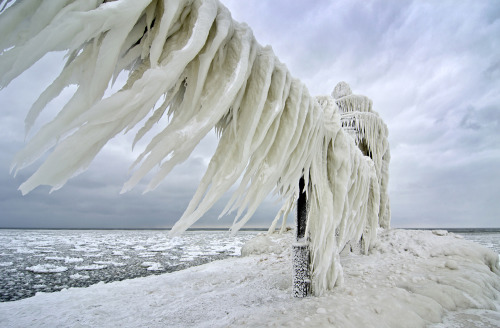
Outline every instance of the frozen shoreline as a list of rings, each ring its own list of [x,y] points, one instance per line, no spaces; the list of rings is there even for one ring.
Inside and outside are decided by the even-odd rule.
[[[72,287],[87,287],[102,281],[107,283],[117,281],[182,270],[194,265],[198,265],[233,256],[239,256],[244,243],[255,236],[255,232],[243,232],[233,236],[224,231],[189,232],[177,237],[168,237],[168,231],[117,231],[95,230],[84,231],[2,230],[0,234],[0,275],[2,282],[0,286],[0,302],[13,301],[33,296],[38,292],[53,292]]]
[[[500,327],[500,271],[497,253],[452,234],[440,236],[428,231],[391,230],[380,233],[377,243],[368,257],[352,253],[342,256],[344,272],[344,284],[323,296],[295,300],[291,295],[291,272],[290,249],[291,235],[266,237],[258,237],[253,244],[254,255],[218,261],[172,273],[91,286],[87,288],[73,288],[50,294],[39,293],[34,297],[13,302],[0,303],[0,327],[36,327],[68,326],[77,327],[136,327],[140,326],[159,327],[293,326],[384,327],[458,327],[481,323],[485,327]]]

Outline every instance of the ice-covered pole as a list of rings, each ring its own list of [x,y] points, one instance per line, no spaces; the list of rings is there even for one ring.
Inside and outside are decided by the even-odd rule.
[[[306,234],[306,228],[308,212],[308,205],[307,194],[304,189],[305,185],[304,179],[302,176],[299,182],[299,196],[297,202],[296,233],[296,242],[293,246],[293,268],[294,272],[293,281],[293,293],[294,297],[306,297],[310,291],[310,268],[309,249]]]

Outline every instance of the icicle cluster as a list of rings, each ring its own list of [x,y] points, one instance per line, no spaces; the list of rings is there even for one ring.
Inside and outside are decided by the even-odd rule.
[[[279,193],[285,203],[271,226],[273,230],[281,217],[285,218],[294,206],[299,191],[298,182],[303,175],[311,206],[307,227],[311,242],[314,292],[318,294],[342,280],[342,270],[337,256],[347,242],[363,239],[367,248],[375,236],[377,225],[388,226],[390,218],[386,191],[388,155],[387,128],[375,114],[367,118],[357,112],[371,113],[371,101],[364,97],[345,95],[336,101],[331,96],[312,98],[302,83],[292,77],[269,48],[258,44],[248,26],[233,21],[228,10],[216,0],[46,0],[15,2],[0,14],[0,30],[10,32],[0,34],[0,87],[4,87],[49,51],[67,51],[67,62],[61,73],[40,96],[26,116],[26,130],[30,129],[44,107],[68,85],[77,85],[77,90],[55,118],[41,128],[15,157],[13,169],[20,170],[53,149],[40,167],[20,188],[24,195],[39,185],[63,186],[69,178],[83,171],[107,142],[119,133],[126,132],[141,122],[145,122],[135,137],[134,145],[160,120],[170,120],[165,128],[153,137],[133,165],[135,171],[123,187],[123,192],[132,188],[150,172],[155,171],[146,191],[154,189],[174,166],[186,160],[195,147],[208,132],[215,128],[220,137],[220,141],[195,194],[183,215],[172,229],[172,234],[182,232],[199,219],[233,184],[240,183],[221,215],[235,211],[234,232],[243,226],[268,194]],[[103,98],[108,85],[124,70],[129,72],[128,81],[120,91]],[[358,136],[353,139],[341,126],[351,114]],[[360,141],[365,141],[373,161],[359,150]],[[336,94],[351,93],[342,84]],[[2,0],[0,7],[11,2]]]
[[[356,144],[365,156],[369,156],[374,162],[375,167],[381,194],[379,216],[379,225],[384,228],[388,228],[390,224],[390,206],[387,187],[388,189],[390,150],[388,140],[388,128],[378,114],[372,110],[372,101],[367,97],[360,95],[353,95],[348,85],[344,82],[340,82],[337,86],[332,95],[335,99],[337,105],[341,111],[341,122],[342,128],[350,134],[354,139]],[[337,89],[344,89],[344,92],[337,92]]]

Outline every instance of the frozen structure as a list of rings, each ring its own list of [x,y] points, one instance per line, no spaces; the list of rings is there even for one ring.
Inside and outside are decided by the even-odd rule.
[[[233,20],[228,10],[216,0],[59,0],[25,1],[0,0],[0,71],[0,87],[4,87],[48,52],[67,51],[67,61],[61,73],[36,100],[26,118],[26,132],[30,129],[44,107],[68,85],[77,85],[75,93],[53,120],[44,125],[15,157],[12,169],[18,171],[50,151],[36,172],[19,187],[24,195],[40,185],[49,185],[58,190],[72,177],[84,171],[96,155],[111,138],[140,124],[133,146],[158,122],[167,121],[166,128],[152,137],[142,153],[133,164],[135,170],[123,188],[123,193],[131,189],[150,172],[155,172],[146,191],[154,189],[175,166],[185,160],[204,136],[214,128],[220,137],[218,146],[189,205],[172,230],[172,234],[180,233],[197,221],[233,184],[240,183],[221,215],[236,211],[233,231],[241,229],[269,193],[279,193],[284,204],[273,223],[271,229],[293,209],[300,191],[298,181],[303,176],[309,209],[305,235],[310,241],[313,292],[320,294],[343,280],[339,254],[346,244],[362,240],[365,250],[373,243],[377,226],[388,227],[390,218],[387,188],[389,153],[386,126],[371,108],[371,101],[365,97],[352,95],[348,86],[342,82],[335,88],[333,96],[312,97],[302,83],[291,76],[284,64],[280,63],[270,48],[257,43],[250,28]],[[122,89],[104,99],[104,92],[122,71],[129,71],[128,80]]]

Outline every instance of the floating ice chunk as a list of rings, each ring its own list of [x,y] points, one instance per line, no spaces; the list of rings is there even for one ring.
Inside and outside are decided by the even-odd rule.
[[[80,271],[85,271],[98,270],[107,268],[107,265],[89,264],[91,265],[75,266],[74,269]]]
[[[90,276],[86,275],[82,275],[78,273],[72,275],[69,275],[70,279],[79,280],[86,280],[90,278]]]
[[[178,260],[181,262],[190,262],[194,261],[197,257],[196,256],[184,255]]]
[[[165,252],[171,250],[171,247],[162,245],[156,245],[148,249],[148,251],[153,252]]]
[[[45,257],[46,260],[65,261],[63,262],[68,263],[74,263],[83,262],[83,258],[78,258],[60,257],[52,257],[48,256],[50,257]]]
[[[12,266],[13,264],[13,262],[0,262],[0,266],[3,267]]]
[[[155,257],[156,255],[155,253],[151,252],[141,252],[143,253],[139,253],[137,256],[142,258],[146,258]]]
[[[32,267],[27,267],[26,270],[29,271],[36,273],[58,273],[63,272],[68,270],[68,268],[63,266],[58,266],[51,264],[38,264],[40,265],[30,266]]]
[[[35,250],[26,248],[18,248],[16,251],[17,253],[22,254],[32,254],[36,252]]]
[[[93,253],[97,252],[100,250],[97,248],[93,248],[81,247],[77,246],[72,250],[76,252]]]
[[[157,264],[151,266],[146,269],[149,271],[160,271],[164,270],[163,266],[161,264],[157,263]]]
[[[49,256],[44,258],[47,260],[63,261],[66,259],[64,257],[50,256]]]
[[[156,262],[144,262],[140,265],[143,267],[147,268],[148,271],[161,271],[165,269],[163,267],[160,263]]]
[[[110,261],[94,261],[94,264],[103,265],[108,265],[118,267],[125,266],[126,264],[118,262]]]
[[[66,258],[64,259],[65,263],[74,263],[83,262],[83,259],[81,258]]]

